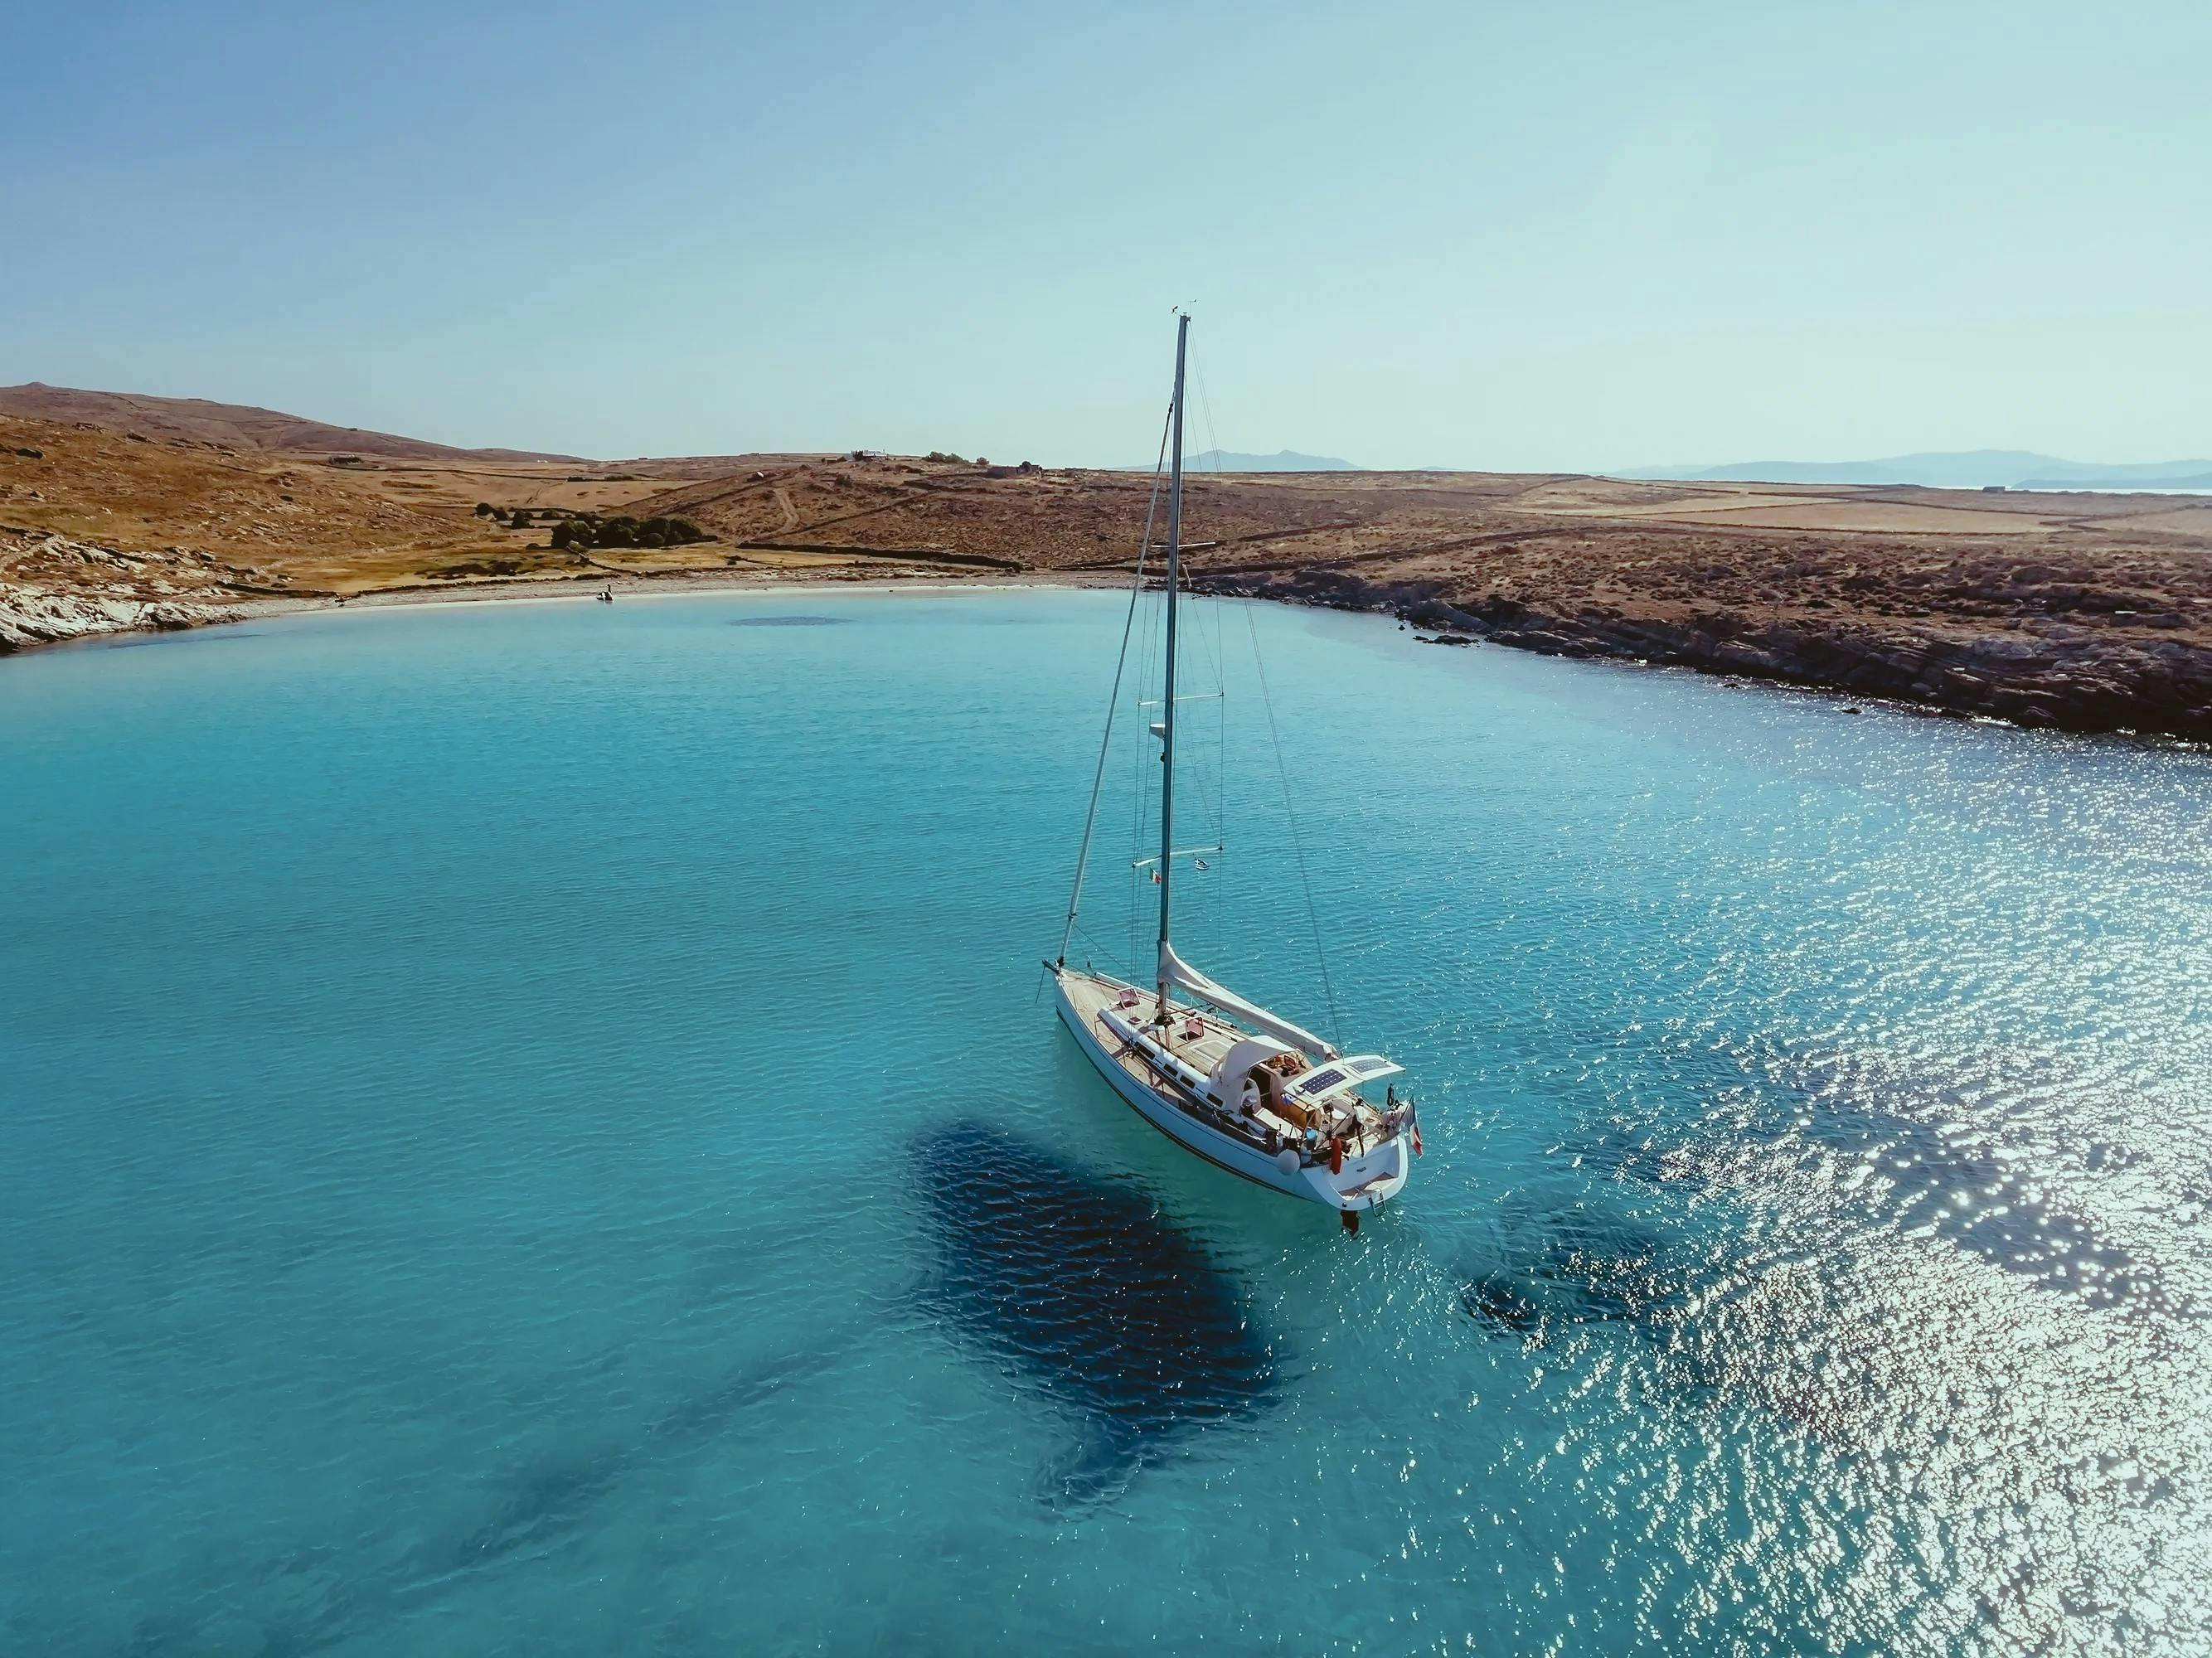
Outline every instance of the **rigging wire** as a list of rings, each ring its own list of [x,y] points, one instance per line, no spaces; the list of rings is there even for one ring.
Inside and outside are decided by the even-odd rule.
[[[1156,766],[1147,766],[1148,733],[1140,717],[1137,738],[1131,749],[1131,828],[1127,858],[1132,861],[1141,853],[1145,840],[1145,824]],[[1130,862],[1124,972],[1136,977],[1140,961],[1139,943],[1143,889],[1137,864]],[[1157,608],[1142,598],[1144,626],[1139,635],[1139,660],[1137,684],[1141,688],[1152,683],[1159,620]],[[1149,529],[1139,557],[1147,559],[1152,550]],[[1144,595],[1146,589],[1140,573],[1135,586],[1136,594]],[[1160,453],[1164,463],[1166,439],[1164,434]],[[1160,473],[1156,466],[1155,492]]]
[[[1294,851],[1298,867],[1330,1019],[1330,1036],[1341,1048],[1341,1023],[1334,992],[1305,855],[1265,671],[1264,658],[1259,648],[1253,607],[1247,606],[1246,614],[1262,699],[1277,763]]]
[[[1182,572],[1179,594],[1193,618],[1178,637],[1194,639],[1212,672],[1212,693],[1200,690],[1186,693],[1178,702],[1195,701],[1208,696],[1226,708],[1225,656],[1219,647],[1218,603],[1196,607],[1202,594],[1194,586],[1188,567]],[[1176,783],[1195,792],[1197,838],[1222,845],[1224,835],[1224,788],[1227,752],[1218,720],[1216,763],[1210,774],[1202,765],[1179,772]],[[1187,888],[1191,899],[1182,912],[1191,925],[1185,936],[1224,948],[1228,932],[1221,908],[1219,884],[1212,881]],[[1191,755],[1200,754],[1194,733],[1178,725],[1179,745],[1188,740]],[[1216,624],[1213,637],[1209,640],[1204,623],[1211,611]],[[1184,664],[1178,658],[1179,682]],[[1184,722],[1194,717],[1187,714],[1178,716]]]
[[[1149,722],[1140,720],[1137,741],[1132,746],[1131,830],[1126,969],[1133,978],[1152,972],[1141,944],[1148,922],[1149,883],[1134,860],[1148,848],[1147,823],[1154,810],[1163,768],[1149,739]],[[1136,683],[1141,688],[1153,683],[1164,649],[1165,605],[1151,596],[1139,571],[1135,591],[1146,595],[1143,629],[1139,632],[1139,665]],[[1148,559],[1155,545],[1152,537],[1158,494],[1167,472],[1165,451],[1176,410],[1170,400],[1156,467],[1141,557]]]
[[[1143,542],[1140,545],[1124,634],[1109,701],[1109,710],[1094,776],[1094,784],[1079,855],[1066,918],[1057,959],[1064,965],[1068,940],[1074,930],[1118,702],[1139,598],[1142,591],[1143,576],[1159,486],[1159,462],[1158,459],[1149,501]],[[1159,453],[1164,459],[1168,436],[1164,424]]]
[[[1217,766],[1213,780],[1212,841],[1219,849],[1216,855],[1224,866],[1221,880],[1207,883],[1217,959],[1224,958],[1229,946],[1226,810],[1228,752],[1226,739],[1227,679],[1222,599],[1212,596],[1195,630],[1202,645],[1206,643],[1204,622],[1208,612],[1212,622],[1212,659],[1218,698],[1216,729]],[[1202,346],[1191,350],[1192,368],[1199,389],[1201,418],[1206,434],[1209,463],[1204,472],[1218,476],[1221,472],[1220,446],[1212,412]],[[1194,599],[1198,596],[1194,586],[1191,590]]]

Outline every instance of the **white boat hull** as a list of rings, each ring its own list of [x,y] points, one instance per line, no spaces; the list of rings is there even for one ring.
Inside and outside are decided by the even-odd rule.
[[[1191,1151],[1229,1172],[1282,1193],[1342,1212],[1357,1212],[1378,1207],[1402,1189],[1408,1172],[1405,1136],[1396,1136],[1356,1158],[1346,1157],[1340,1169],[1332,1171],[1326,1163],[1305,1163],[1286,1171],[1272,1155],[1205,1122],[1177,1106],[1117,1060],[1069,993],[1069,984],[1077,975],[1069,970],[1056,975],[1056,999],[1060,1017],[1091,1063],[1121,1098],[1149,1123]],[[1093,982],[1120,983],[1086,974]]]

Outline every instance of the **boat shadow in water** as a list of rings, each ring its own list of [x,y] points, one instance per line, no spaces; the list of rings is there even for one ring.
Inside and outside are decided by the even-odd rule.
[[[1036,1145],[997,1127],[966,1121],[922,1133],[911,1146],[912,1171],[929,1230],[931,1267],[919,1293],[922,1304],[953,1333],[1075,1419],[1076,1443],[1043,1471],[1040,1497],[1055,1507],[1085,1506],[1116,1497],[1135,1473],[1206,1434],[1254,1419],[1270,1404],[1279,1376],[1274,1355],[1239,1291],[1194,1239],[1163,1219],[1136,1191],[1091,1179]]]

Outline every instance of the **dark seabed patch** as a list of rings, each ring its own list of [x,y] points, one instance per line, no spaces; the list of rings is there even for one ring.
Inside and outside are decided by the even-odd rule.
[[[1092,1503],[1117,1496],[1134,1473],[1207,1429],[1255,1418],[1269,1401],[1277,1378],[1274,1357],[1237,1290],[1195,1243],[1127,1187],[1094,1181],[1030,1142],[981,1123],[962,1122],[922,1134],[911,1150],[915,1193],[928,1223],[933,1263],[923,1300],[958,1334],[1075,1416],[1079,1444],[1045,1473],[1045,1496],[1056,1503]]]
[[[793,628],[846,625],[852,618],[813,615],[797,615],[741,617],[730,620],[725,625],[736,628]]]
[[[167,630],[149,637],[104,638],[98,640],[96,647],[112,650],[128,650],[180,642],[188,639],[197,641],[245,640],[262,636],[258,632],[216,624],[201,628]]]
[[[1751,1406],[1778,1426],[1810,1434],[1834,1449],[1850,1446],[1859,1418],[1880,1404],[1861,1351],[1869,1333],[1844,1325],[1819,1277],[1796,1272],[1798,1258],[1747,1248],[1737,1224],[1612,1211],[1603,1203],[1605,1180],[1553,1212],[1525,1210],[1510,1218],[1513,1234],[1542,1240],[1516,1260],[1462,1264],[1455,1296],[1458,1309],[1485,1335],[1513,1339],[1535,1364],[1574,1369],[1630,1361],[1621,1377],[1640,1373],[1650,1400],[1669,1409]]]
[[[2075,1295],[2088,1306],[2106,1309],[2141,1299],[2177,1313],[2157,1276],[2088,1218],[2066,1212],[2039,1199],[2022,1163],[2000,1157],[1993,1145],[1871,1108],[1822,1112],[1809,1129],[1808,1138],[1870,1166],[1873,1198],[1905,1228],[1924,1227],[2003,1270],[2046,1290]]]
[[[2087,1307],[2172,1318],[2198,1318],[2203,1310],[2091,1217],[2074,1212],[2052,1195],[2052,1173],[2070,1157],[2092,1175],[2129,1164],[2135,1153],[2098,1139],[2069,1147],[2031,1143],[2022,1131],[1992,1119],[1994,1102],[2034,1090],[2063,1089],[2065,1078],[2054,1072],[2014,1074],[2000,1068],[1948,1078],[1899,1077],[1868,1060],[1812,1062],[1778,1054],[1762,1060],[1750,1077],[1717,1086],[1705,1121],[1691,1138],[1616,1137],[1579,1149],[1588,1166],[1655,1187],[1686,1181],[1711,1191],[1737,1187],[1798,1187],[1821,1210],[1838,1218],[1937,1238],[2044,1291],[2071,1297]]]
[[[1468,1275],[1458,1294],[1460,1306],[1467,1315],[1493,1333],[1521,1336],[1532,1346],[1546,1345],[1565,1327],[1605,1321],[1650,1323],[1679,1305],[1684,1288],[1681,1279],[1660,1270],[1661,1241],[1627,1223],[1601,1223],[1578,1212],[1553,1223],[1547,1248],[1527,1264]]]
[[[804,1349],[766,1355],[736,1368],[714,1384],[679,1396],[639,1427],[578,1431],[566,1443],[468,1479],[444,1522],[425,1521],[422,1540],[381,1570],[366,1566],[348,1551],[325,1546],[305,1546],[263,1568],[262,1577],[279,1587],[274,1600],[289,1611],[257,1624],[249,1649],[261,1654],[308,1655],[372,1637],[425,1611],[464,1578],[577,1547],[619,1503],[622,1486],[658,1466],[705,1456],[716,1441],[836,1365],[874,1326],[850,1322]],[[207,1642],[210,1628],[191,1611],[175,1610],[142,1619],[133,1650],[223,1649]],[[613,1351],[579,1368],[576,1374],[619,1381],[627,1368],[623,1354]]]
[[[1537,1242],[1516,1258],[1462,1264],[1456,1303],[1475,1326],[1559,1365],[1614,1361],[1625,1353],[1598,1326],[1633,1330],[1651,1398],[1726,1412],[1742,1406],[1845,1458],[1896,1454],[1900,1443],[1924,1448],[1958,1406],[1961,1385],[1948,1360],[1968,1323],[1947,1309],[1977,1273],[1989,1270],[2097,1318],[2112,1318],[2154,1336],[2154,1353],[2169,1346],[2178,1322],[2203,1317],[2202,1302],[2063,1195],[2063,1159],[1987,1111],[1968,1078],[1945,1086],[1837,1066],[1814,1072],[1777,1063],[1752,1082],[1722,1084],[1694,1131],[1620,1131],[1571,1145],[1573,1170],[1587,1183],[1549,1212],[1518,1216],[1510,1232]],[[2093,1175],[2137,1160],[2129,1146],[2094,1139],[2071,1150],[2076,1166]],[[1892,1264],[1917,1258],[1909,1288]]]
[[[1810,1105],[1790,1127],[1768,1139],[1739,1145],[1718,1161],[1738,1165],[1756,1158],[1764,1167],[1718,1169],[1711,1154],[1692,1151],[1674,1154],[1674,1167],[1732,1179],[1818,1178],[1826,1189],[1820,1201],[1910,1233],[1930,1234],[2043,1291],[2069,1296],[2092,1309],[2121,1309],[2165,1318],[2199,1317],[2201,1309],[2096,1222],[2046,1198],[2040,1163],[1985,1130],[1949,1127],[1865,1100],[1828,1099]]]

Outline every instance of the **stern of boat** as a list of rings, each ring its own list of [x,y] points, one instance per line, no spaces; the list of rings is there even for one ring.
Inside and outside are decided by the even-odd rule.
[[[1358,1157],[1347,1157],[1340,1170],[1332,1171],[1325,1161],[1311,1165],[1304,1171],[1318,1200],[1341,1212],[1354,1212],[1378,1207],[1402,1190],[1410,1172],[1407,1136],[1401,1133]]]

